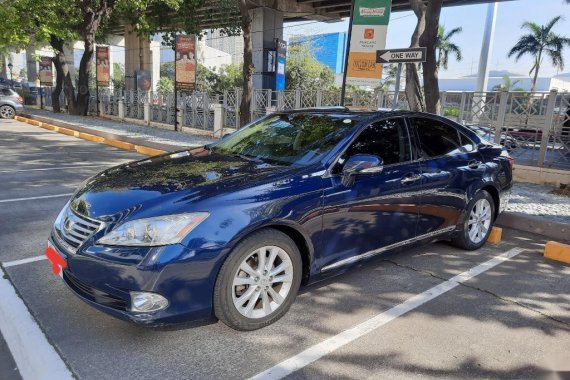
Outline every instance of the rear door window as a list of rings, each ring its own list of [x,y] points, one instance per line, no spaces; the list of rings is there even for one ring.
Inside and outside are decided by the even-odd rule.
[[[456,128],[437,120],[425,118],[411,118],[410,121],[416,128],[419,138],[420,146],[423,152],[425,158],[444,156],[448,156],[472,151],[474,148],[469,139],[460,135]]]

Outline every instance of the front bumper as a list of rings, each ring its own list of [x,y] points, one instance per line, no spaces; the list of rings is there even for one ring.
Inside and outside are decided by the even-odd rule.
[[[50,238],[49,244],[67,260],[67,266],[62,273],[63,282],[81,299],[97,309],[115,317],[140,324],[151,325],[161,325],[211,319],[213,318],[212,298],[216,275],[219,269],[221,253],[221,249],[206,249],[198,251],[191,251],[183,245],[176,245],[152,248],[150,254],[159,254],[187,258],[164,265],[147,266],[118,264],[89,254],[89,247],[80,249],[74,254],[69,253],[59,244],[57,239]],[[142,291],[159,293],[168,299],[169,307],[153,313],[139,313],[131,311],[130,291]]]

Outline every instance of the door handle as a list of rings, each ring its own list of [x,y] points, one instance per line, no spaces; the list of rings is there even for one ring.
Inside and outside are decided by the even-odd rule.
[[[468,167],[472,169],[477,169],[480,165],[484,164],[480,161],[476,160],[473,160],[468,163]]]
[[[421,174],[416,174],[418,175],[408,175],[401,179],[401,183],[404,184],[410,184],[422,178]]]

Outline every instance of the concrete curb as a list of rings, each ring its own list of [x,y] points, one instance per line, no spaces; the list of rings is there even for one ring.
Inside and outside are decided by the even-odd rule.
[[[499,226],[510,228],[542,235],[549,238],[564,242],[569,240],[570,234],[570,225],[562,223],[550,221],[540,217],[516,212],[503,212],[498,218],[496,222]]]
[[[22,113],[21,116],[17,116],[16,119],[22,121],[51,130],[76,137],[83,138],[87,135],[95,136],[84,139],[96,142],[102,142],[116,147],[121,149],[132,150],[137,150],[136,147],[143,148],[142,150],[156,154],[181,150],[194,147],[192,146],[184,146],[161,143],[151,142],[141,138],[130,137],[101,131],[78,125],[53,119],[46,117],[33,115]],[[162,153],[155,153],[160,151]],[[139,152],[143,154],[148,153]]]

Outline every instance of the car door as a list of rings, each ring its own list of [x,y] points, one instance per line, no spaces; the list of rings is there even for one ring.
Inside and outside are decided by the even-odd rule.
[[[380,249],[397,245],[401,242],[415,237],[420,202],[421,186],[421,167],[412,154],[410,137],[405,119],[399,117],[377,121],[366,127],[347,148],[331,171],[331,177],[325,178],[324,195],[322,246],[318,259],[324,271],[374,254]],[[383,172],[362,176],[357,176],[351,185],[342,185],[342,165],[350,157],[357,154],[376,155],[384,161]]]
[[[418,236],[427,235],[433,235],[453,230],[458,223],[462,212],[469,201],[469,188],[475,186],[483,177],[485,170],[485,166],[475,144],[452,124],[438,118],[422,117],[410,117],[409,122],[421,154],[422,185],[423,190],[417,230]]]

